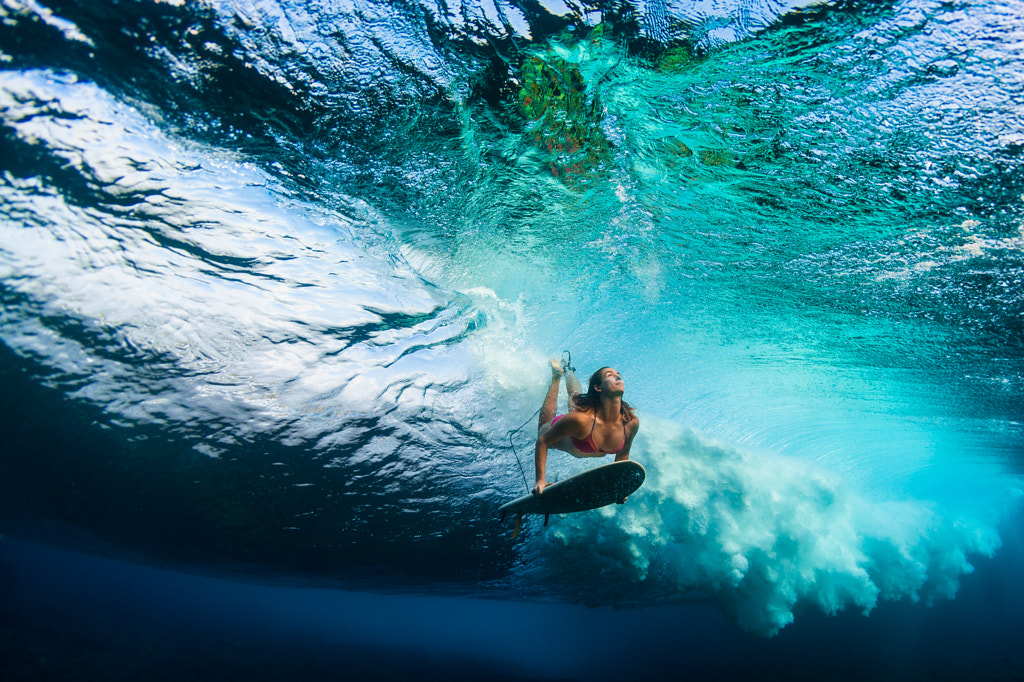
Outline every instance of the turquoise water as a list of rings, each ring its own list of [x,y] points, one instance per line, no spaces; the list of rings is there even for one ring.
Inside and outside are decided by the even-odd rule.
[[[1024,6],[1018,2],[738,3],[617,6],[507,3],[397,5],[360,3],[9,3],[0,8],[0,204],[4,449],[1,480],[4,533],[212,572],[235,572],[275,581],[313,579],[348,588],[641,608],[709,601],[741,631],[771,637],[809,613],[871,613],[888,602],[948,602],[977,566],[996,560],[1020,500],[1024,378],[1021,54]],[[624,506],[527,525],[519,538],[495,524],[496,508],[524,490],[508,435],[540,407],[549,359],[565,349],[584,375],[605,364],[619,368],[644,426],[632,453],[650,472],[646,486]],[[560,478],[590,463],[555,457],[549,467]],[[512,433],[519,455],[531,451],[528,428]]]

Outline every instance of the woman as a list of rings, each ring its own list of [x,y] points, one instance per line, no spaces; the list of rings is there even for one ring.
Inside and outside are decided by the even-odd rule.
[[[553,447],[579,457],[599,457],[609,454],[615,454],[615,462],[628,459],[632,442],[639,428],[639,420],[629,405],[623,400],[624,384],[618,372],[610,367],[603,367],[590,376],[587,394],[580,393],[580,385],[571,368],[565,369],[552,359],[552,379],[539,415],[538,434],[535,449],[535,465],[536,483],[532,494],[541,494],[546,485],[545,474],[548,449]],[[566,387],[571,411],[564,415],[555,415],[558,389],[562,374],[566,372]]]

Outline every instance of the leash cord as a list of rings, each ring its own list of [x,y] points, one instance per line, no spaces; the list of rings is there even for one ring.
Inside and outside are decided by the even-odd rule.
[[[526,487],[528,492],[530,491],[530,487],[528,483],[522,463],[514,444],[512,435],[522,429],[539,414],[541,408],[537,408],[539,409],[525,422],[518,428],[508,432],[508,436],[509,442],[517,461]]]

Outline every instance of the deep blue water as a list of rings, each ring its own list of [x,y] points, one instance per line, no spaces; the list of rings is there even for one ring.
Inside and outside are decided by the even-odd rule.
[[[0,4],[0,510],[4,674],[13,679],[366,677],[608,679],[630,675],[804,678],[1013,678],[1021,675],[1021,518],[1024,363],[1024,4],[1017,2],[470,2],[11,2]],[[523,492],[532,418],[547,387],[547,360],[570,348],[582,376],[606,364],[620,369],[643,424],[631,455],[647,467],[647,483],[623,506],[527,523],[519,537],[497,522],[497,507]],[[593,464],[553,455],[549,481]]]
[[[1020,648],[1024,594],[1016,574],[1024,555],[1024,540],[1018,531],[1008,533],[1005,551],[966,580],[957,599],[928,608],[908,602],[885,603],[869,619],[850,612],[831,617],[809,611],[775,638],[766,639],[741,632],[711,604],[693,604],[628,610],[444,596],[367,593],[293,585],[255,584],[102,559],[8,539],[4,551],[4,633],[0,651],[8,665],[4,679],[482,679],[623,679],[641,674],[652,679],[768,679],[907,680],[1017,679],[1022,671]]]

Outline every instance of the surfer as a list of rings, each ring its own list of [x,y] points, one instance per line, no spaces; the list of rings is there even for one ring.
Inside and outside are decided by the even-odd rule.
[[[616,461],[628,460],[632,442],[639,429],[639,420],[632,408],[623,400],[624,384],[620,374],[613,368],[601,367],[589,379],[587,393],[583,393],[572,368],[564,366],[551,359],[552,379],[539,414],[538,435],[535,447],[535,467],[536,483],[532,493],[540,495],[546,486],[545,473],[548,449],[553,447],[578,457],[600,457],[613,453]],[[566,388],[570,410],[565,415],[556,415],[557,394],[563,374],[566,380]]]

